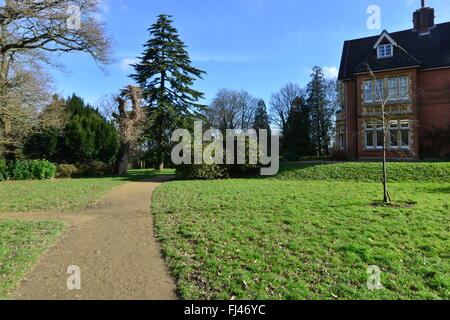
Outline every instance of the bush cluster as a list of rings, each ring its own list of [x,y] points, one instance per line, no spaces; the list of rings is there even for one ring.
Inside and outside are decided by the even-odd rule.
[[[93,160],[91,161],[84,162],[78,163],[76,164],[77,170],[78,168],[77,176],[95,176],[112,175],[114,172],[113,166],[110,165],[110,164],[99,161]]]
[[[88,177],[90,176],[94,176],[113,175],[113,167],[106,163],[99,161],[90,161],[74,164],[62,164],[58,166],[57,171],[56,177],[59,178]]]
[[[7,164],[4,160],[0,160],[0,181],[9,180],[38,180],[49,179],[54,178],[57,170],[56,166],[52,163],[48,161],[44,160],[33,160],[19,161],[12,163]]]
[[[253,176],[258,174],[261,167],[260,165],[252,165],[248,164],[242,165],[222,165],[212,164],[210,165],[206,164],[194,165],[196,164],[188,165],[184,164],[182,165],[176,166],[176,174],[179,178],[187,180],[213,180],[222,179],[237,178]]]
[[[58,178],[71,178],[76,176],[79,172],[78,168],[74,165],[70,164],[62,164],[57,167],[57,171],[56,176]]]
[[[192,164],[188,165],[186,164],[175,166],[176,170],[176,174],[179,178],[187,180],[212,180],[219,179],[238,178],[259,175],[259,170],[262,166],[259,164],[248,164],[235,164],[231,165],[225,164],[199,164],[201,165]],[[246,138],[245,155],[245,159],[249,160],[249,138]],[[239,150],[234,155],[233,163],[238,163],[238,156]],[[223,163],[226,163],[226,157],[224,153],[223,159]],[[208,144],[203,144],[203,149],[204,151]],[[235,138],[235,148],[237,145],[237,138]],[[195,152],[194,148],[192,145],[192,154]],[[224,150],[226,146],[224,143]]]

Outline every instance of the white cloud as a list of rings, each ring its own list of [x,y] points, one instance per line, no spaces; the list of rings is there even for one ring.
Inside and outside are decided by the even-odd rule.
[[[103,22],[106,20],[106,16],[110,13],[110,8],[109,4],[107,0],[96,0],[96,2],[98,5],[98,11],[95,15],[95,18],[100,21]]]
[[[337,67],[334,66],[330,67],[326,66],[322,68],[324,69],[323,70],[325,78],[329,79],[333,79],[338,77],[339,71]]]
[[[137,58],[124,58],[123,60],[122,58],[120,65],[120,69],[125,72],[128,72],[132,70],[132,64],[135,64],[139,62],[139,59]]]

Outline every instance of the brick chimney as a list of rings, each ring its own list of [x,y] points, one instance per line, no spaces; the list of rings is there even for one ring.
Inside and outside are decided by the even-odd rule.
[[[420,9],[416,10],[413,15],[414,29],[414,31],[418,31],[419,35],[424,35],[429,33],[431,28],[435,26],[435,13],[434,8],[428,7],[425,6],[425,0],[421,0],[422,5]]]

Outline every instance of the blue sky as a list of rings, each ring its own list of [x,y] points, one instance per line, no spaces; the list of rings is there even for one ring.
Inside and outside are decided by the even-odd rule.
[[[164,13],[172,15],[181,38],[186,44],[194,65],[207,72],[203,80],[195,82],[195,88],[205,93],[205,103],[209,102],[220,88],[245,89],[254,96],[269,101],[271,94],[279,90],[285,83],[292,82],[304,86],[308,83],[311,68],[316,65],[323,67],[329,77],[335,76],[339,67],[341,52],[344,40],[380,34],[382,30],[397,31],[412,28],[412,12],[420,6],[420,0],[344,0],[340,1],[320,0],[133,0],[103,0],[100,18],[106,23],[108,33],[115,41],[115,63],[106,67],[108,75],[104,74],[87,55],[77,54],[64,55],[60,59],[68,69],[68,73],[52,70],[57,92],[65,96],[75,92],[94,106],[102,96],[119,92],[120,88],[133,82],[127,76],[133,70],[127,65],[143,52],[142,45],[150,38],[147,30],[155,21],[158,14]],[[446,0],[427,0],[427,4],[436,9],[436,23],[450,22],[450,2]],[[381,7],[381,30],[369,30],[366,23],[369,16],[367,9],[371,4]]]

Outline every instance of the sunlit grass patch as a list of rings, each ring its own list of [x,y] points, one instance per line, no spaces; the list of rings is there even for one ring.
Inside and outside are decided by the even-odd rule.
[[[17,283],[21,280],[46,249],[54,242],[64,226],[63,222],[49,221],[36,221],[4,220],[0,220],[0,299],[4,299],[15,287]]]

